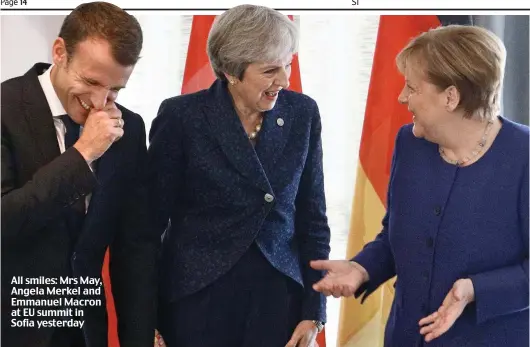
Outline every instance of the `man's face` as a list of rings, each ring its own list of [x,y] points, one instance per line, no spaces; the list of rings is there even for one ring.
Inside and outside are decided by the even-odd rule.
[[[120,89],[124,88],[135,66],[123,66],[116,62],[112,56],[110,44],[106,41],[101,39],[87,39],[81,42],[75,47],[75,51],[69,59],[62,38],[57,38],[53,46],[53,59],[55,66],[51,72],[51,79],[55,90],[65,110],[76,123],[83,125],[92,109],[101,110],[108,104],[115,101]]]

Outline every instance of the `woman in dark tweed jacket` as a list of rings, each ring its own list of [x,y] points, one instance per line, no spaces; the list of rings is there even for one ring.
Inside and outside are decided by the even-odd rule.
[[[312,289],[311,285],[322,278],[322,272],[309,268],[310,259],[328,259],[330,235],[326,217],[322,166],[321,125],[317,104],[307,96],[287,90],[293,55],[297,51],[298,29],[286,16],[264,7],[246,5],[233,8],[216,19],[209,35],[208,54],[217,79],[209,89],[164,100],[151,128],[149,158],[153,228],[161,233],[171,220],[163,241],[160,284],[161,289],[159,329],[169,347],[239,347],[314,346],[315,336],[325,320],[326,297]]]

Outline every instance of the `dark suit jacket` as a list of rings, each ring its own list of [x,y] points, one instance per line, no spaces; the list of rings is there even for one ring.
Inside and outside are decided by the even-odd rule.
[[[321,123],[316,103],[305,95],[285,90],[281,91],[275,108],[266,114],[256,147],[252,146],[234,109],[225,83],[217,80],[209,90],[171,98],[163,102],[151,128],[149,155],[151,205],[155,228],[160,232],[166,228],[169,217],[171,224],[164,236],[161,269],[161,284],[163,300],[173,301],[195,292],[213,282],[229,270],[255,241],[270,263],[280,271],[305,287],[302,319],[325,320],[325,297],[313,291],[311,285],[321,278],[321,272],[310,269],[309,260],[328,258],[330,234],[325,211],[324,183],[322,166]]]
[[[140,116],[120,106],[125,124],[123,138],[117,142],[98,160],[97,171],[95,176],[79,152],[73,147],[60,154],[53,119],[45,96],[37,78],[49,65],[37,64],[23,76],[6,81],[1,86],[1,132],[1,190],[2,304],[2,341],[8,346],[48,346],[53,329],[31,329],[11,328],[11,279],[15,276],[34,277],[85,276],[100,277],[105,250],[111,245],[111,278],[122,346],[153,346],[156,291],[154,273],[155,245],[145,238],[137,219],[127,218],[128,213],[138,217],[142,207],[137,204],[143,200],[138,181],[146,157],[145,128]],[[105,302],[101,307],[85,308],[85,325],[83,330],[88,346],[99,347],[107,345],[107,327]],[[85,197],[89,192],[93,194],[81,232],[73,249],[70,244],[70,233],[66,226],[65,213],[73,203]]]

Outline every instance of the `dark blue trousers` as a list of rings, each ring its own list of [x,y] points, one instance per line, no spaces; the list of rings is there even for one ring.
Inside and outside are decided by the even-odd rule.
[[[159,309],[159,329],[168,347],[285,347],[301,317],[301,303],[303,291],[300,285],[274,268],[266,259],[256,245],[253,245],[230,271],[215,282],[198,292],[183,298],[174,303],[160,302]]]

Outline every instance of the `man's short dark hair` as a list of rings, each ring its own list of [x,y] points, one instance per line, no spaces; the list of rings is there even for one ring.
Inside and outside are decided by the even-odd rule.
[[[135,65],[139,58],[143,42],[143,36],[141,27],[137,19],[120,8],[112,4],[104,2],[91,2],[80,5],[71,12],[65,19],[60,30],[59,36],[64,40],[69,60],[73,55],[78,44],[87,39],[101,39],[106,41],[110,44],[113,57],[120,65],[125,66]]]

